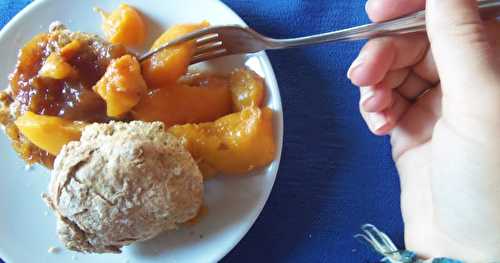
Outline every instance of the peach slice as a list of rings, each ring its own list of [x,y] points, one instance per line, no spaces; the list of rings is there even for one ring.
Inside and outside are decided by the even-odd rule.
[[[142,17],[136,9],[126,4],[120,4],[120,6],[109,14],[98,8],[94,9],[102,16],[103,20],[102,28],[108,41],[114,44],[120,44],[128,46],[137,47],[143,44],[146,38],[147,33],[146,24]]]
[[[236,69],[231,73],[230,80],[230,85],[232,94],[233,108],[234,111],[240,111],[247,107],[251,107],[254,106],[259,107],[263,104],[265,96],[265,87],[264,80],[258,75],[254,72],[250,70],[246,69]]]
[[[57,156],[64,145],[72,141],[76,141],[80,139],[82,129],[84,128],[85,124],[80,122],[75,122],[66,120],[59,117],[39,115],[31,112],[27,112],[14,121],[20,131],[27,139],[40,148],[55,156]]]
[[[258,168],[268,165],[275,158],[276,147],[273,133],[272,116],[272,110],[268,108],[260,109],[256,107],[248,107],[239,112],[228,115],[210,123],[192,124],[170,127],[169,132],[182,139],[186,147],[196,160],[201,160],[206,167],[206,165],[226,175],[241,175]]]
[[[167,84],[173,84],[183,75],[187,72],[188,67],[196,49],[196,45],[194,41],[190,41],[185,43],[168,48],[154,55],[150,58],[142,62],[142,68],[145,80],[150,88],[155,88],[166,87]],[[154,50],[166,43],[177,38],[192,32],[209,26],[208,22],[205,21],[199,24],[183,24],[175,25],[162,34],[154,43],[151,50]]]
[[[138,104],[142,97],[147,91],[147,86],[141,74],[140,65],[136,58],[130,55],[125,55],[112,61],[108,67],[104,75],[92,89],[97,93],[106,101],[107,107],[107,114],[109,117],[120,118]]]

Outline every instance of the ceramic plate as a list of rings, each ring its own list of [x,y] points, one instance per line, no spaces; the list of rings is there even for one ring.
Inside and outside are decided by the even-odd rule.
[[[177,231],[166,233],[152,240],[125,247],[122,254],[90,255],[71,252],[63,248],[56,235],[56,219],[41,200],[41,195],[45,190],[49,181],[49,172],[40,166],[27,169],[11,148],[9,142],[3,133],[0,136],[0,257],[7,263],[46,262],[56,263],[81,262],[103,263],[176,262],[216,262],[229,252],[242,238],[250,228],[261,211],[271,191],[278,169],[282,144],[283,124],[281,101],[274,73],[265,52],[254,55],[224,58],[202,66],[206,70],[226,72],[232,68],[246,65],[265,78],[268,89],[267,105],[275,111],[274,125],[278,151],[275,161],[267,168],[256,172],[248,176],[236,178],[219,178],[206,182],[206,203],[209,212],[195,225],[181,228]],[[35,0],[12,20],[0,33],[0,55],[2,59],[0,66],[0,87],[6,87],[9,73],[13,70],[18,49],[35,34],[47,30],[50,23],[55,20],[61,21],[72,30],[102,34],[100,27],[101,21],[99,16],[91,10],[97,5],[106,10],[111,10],[117,7],[122,0],[80,0],[76,1],[58,0]],[[125,2],[139,9],[149,21],[150,43],[167,27],[175,23],[190,22],[198,22],[206,19],[215,25],[226,24],[245,24],[238,16],[221,2],[213,0],[128,0]],[[61,249],[58,253],[48,253],[49,246]]]

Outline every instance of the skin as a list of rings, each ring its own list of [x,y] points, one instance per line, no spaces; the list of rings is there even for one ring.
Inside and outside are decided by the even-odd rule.
[[[378,22],[402,16],[426,8],[428,34],[417,34],[395,37],[387,37],[370,40],[362,50],[348,72],[348,77],[361,90],[360,111],[370,130],[377,135],[390,135],[394,158],[400,175],[402,212],[405,224],[405,238],[407,249],[415,251],[422,257],[448,257],[475,262],[489,262],[500,259],[500,37],[500,25],[495,21],[484,22],[480,19],[475,0],[376,0],[368,0],[366,10],[371,19]]]

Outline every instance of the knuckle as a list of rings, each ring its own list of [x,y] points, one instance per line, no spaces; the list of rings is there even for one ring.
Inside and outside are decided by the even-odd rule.
[[[465,22],[458,23],[454,25],[450,26],[452,36],[462,41],[466,41],[466,43],[473,45],[477,45],[482,46],[488,43],[489,40],[486,33],[486,29],[484,25],[480,22],[475,21],[471,22],[463,21]]]

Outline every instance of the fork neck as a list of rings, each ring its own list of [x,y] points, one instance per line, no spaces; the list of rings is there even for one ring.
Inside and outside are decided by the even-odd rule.
[[[360,40],[389,35],[397,35],[425,31],[425,11],[421,11],[412,15],[399,19],[387,22],[379,23],[373,23],[337,31],[303,37],[288,39],[267,39],[268,43],[272,46],[270,49],[277,49],[298,47],[331,42],[344,41],[351,41]]]
[[[383,36],[407,34],[408,33],[422,32],[426,30],[426,26],[425,9],[424,11],[420,11],[408,16],[397,19],[379,23],[374,23],[332,32],[305,37],[281,40],[268,38],[263,39],[268,43],[270,49],[276,49],[289,48],[324,43],[339,41],[349,41],[367,39]],[[478,2],[478,6],[480,10],[481,16],[484,20],[496,18],[500,16],[500,0],[483,0]]]

